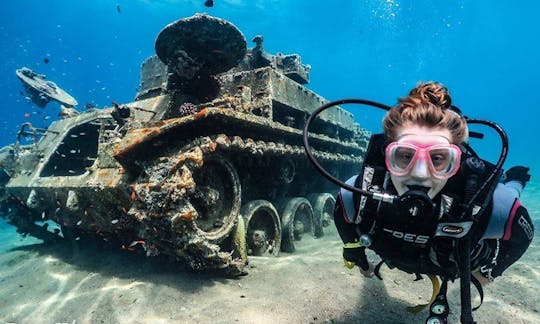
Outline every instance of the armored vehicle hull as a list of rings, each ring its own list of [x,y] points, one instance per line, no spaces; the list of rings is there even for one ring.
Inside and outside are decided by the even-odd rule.
[[[151,57],[143,64],[140,90],[134,102],[85,113],[78,116],[53,122],[33,144],[23,145],[19,142],[0,151],[4,166],[1,187],[3,216],[23,232],[49,240],[57,234],[77,240],[83,236],[111,241],[122,249],[143,251],[149,256],[164,254],[184,260],[194,269],[221,268],[234,274],[243,273],[249,255],[277,255],[280,251],[293,252],[304,235],[322,236],[333,209],[335,188],[318,175],[305,156],[302,144],[302,129],[308,114],[327,101],[298,83],[307,83],[308,68],[301,64],[297,55],[269,55],[263,51],[261,42],[253,49],[241,49],[243,36],[232,24],[214,17],[197,15],[166,26],[156,43],[157,53],[168,57]],[[343,178],[353,175],[359,169],[368,136],[345,110],[337,109],[321,115],[315,124],[311,138],[315,156],[329,170]],[[228,66],[220,69],[217,60],[190,54],[188,47],[196,54],[205,46],[216,49]],[[226,25],[222,40],[234,47],[205,42],[211,31]],[[186,30],[194,26],[205,34],[197,35],[197,46],[186,46]],[[49,219],[59,224],[61,231],[52,231],[38,223]],[[179,67],[178,52],[184,62],[191,62],[189,73]],[[28,124],[21,132],[21,137],[33,128]],[[181,42],[170,42],[178,32]],[[223,51],[239,51],[232,56]],[[168,42],[160,41],[162,34]]]

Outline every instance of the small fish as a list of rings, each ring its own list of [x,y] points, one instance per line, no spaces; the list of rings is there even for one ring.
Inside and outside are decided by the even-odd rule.
[[[81,220],[77,222],[76,225],[79,226],[83,223],[82,222]]]
[[[85,105],[85,109],[88,110],[90,110],[96,108],[96,106],[94,104],[90,103],[86,103]]]
[[[131,193],[131,200],[133,203],[136,199],[136,195],[134,191]]]
[[[117,4],[116,7],[116,11],[119,13],[121,13],[121,8],[119,4]]]
[[[43,61],[46,65],[47,64],[50,62],[50,59],[46,57],[43,59]]]
[[[25,113],[24,116],[26,118],[30,118],[31,116],[31,114],[29,113]]]
[[[74,134],[69,135],[73,138],[77,138],[78,136],[75,134]]]
[[[44,116],[43,119],[46,120],[50,119],[52,117],[48,116]]]
[[[138,244],[145,244],[145,241],[139,240],[141,241],[133,241],[129,246],[129,247],[133,247]]]
[[[42,215],[42,219],[45,219],[46,215],[45,211],[43,211],[41,217]]]
[[[80,240],[80,237],[76,237],[75,240],[78,241]]]
[[[208,7],[213,7],[214,3],[214,1],[212,0],[206,0],[204,3],[205,6]]]
[[[115,219],[111,221],[111,224],[116,224],[120,221],[117,219]]]
[[[77,153],[77,151],[75,150],[70,150],[70,153],[73,154]]]

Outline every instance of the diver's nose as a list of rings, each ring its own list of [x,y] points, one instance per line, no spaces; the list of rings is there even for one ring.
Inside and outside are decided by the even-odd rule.
[[[430,178],[431,175],[429,171],[429,168],[426,161],[423,159],[418,159],[414,165],[410,173],[410,177],[421,179],[425,179]]]

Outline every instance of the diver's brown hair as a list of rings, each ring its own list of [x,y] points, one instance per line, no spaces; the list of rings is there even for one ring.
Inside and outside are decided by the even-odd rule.
[[[420,83],[412,89],[407,97],[400,98],[397,105],[390,109],[383,120],[383,125],[385,134],[389,142],[395,141],[398,128],[411,124],[428,127],[448,129],[452,136],[451,141],[454,145],[468,140],[468,131],[467,124],[464,118],[454,111],[450,109],[452,100],[448,90],[442,83],[429,81],[431,82]]]

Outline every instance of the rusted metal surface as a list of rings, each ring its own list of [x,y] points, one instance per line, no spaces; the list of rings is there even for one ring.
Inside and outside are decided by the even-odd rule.
[[[72,107],[78,104],[74,98],[56,84],[54,82],[46,80],[45,76],[37,73],[26,67],[16,70],[16,75],[23,83],[30,99],[40,107],[44,107],[51,99],[56,101],[68,107]]]
[[[0,150],[0,188],[2,216],[24,233],[47,239],[62,236],[75,240],[84,239],[106,240],[115,247],[152,256],[162,254],[182,260],[195,269],[218,268],[233,274],[244,273],[248,255],[276,255],[281,251],[292,252],[303,235],[322,236],[329,223],[335,187],[317,175],[305,156],[302,140],[302,129],[309,113],[328,101],[302,85],[309,80],[309,67],[301,64],[299,55],[270,55],[262,49],[262,38],[255,37],[255,48],[245,50],[245,38],[231,23],[206,15],[198,15],[172,23],[161,32],[156,44],[157,55],[146,60],[141,69],[141,88],[134,101],[113,107],[96,110],[54,122],[38,135],[40,140],[24,145],[21,141]],[[367,143],[368,133],[361,129],[349,112],[338,108],[321,114],[312,127],[311,141],[315,157],[336,176],[346,178],[358,171]],[[194,74],[179,71],[177,55],[181,52],[198,66]],[[53,222],[58,225],[44,226],[43,221]]]

